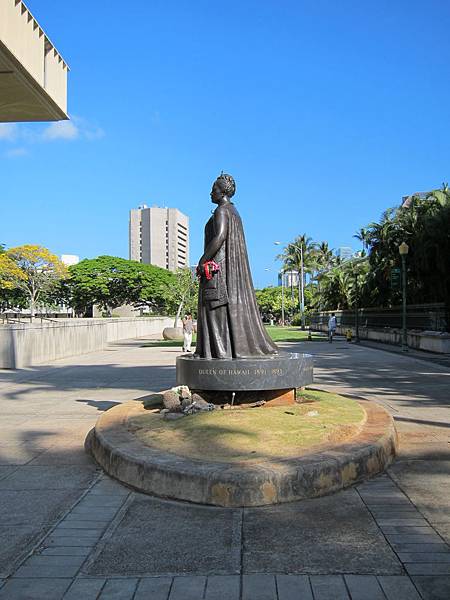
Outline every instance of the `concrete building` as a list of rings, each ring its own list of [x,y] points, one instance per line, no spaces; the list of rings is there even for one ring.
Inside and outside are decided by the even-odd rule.
[[[431,192],[427,191],[429,192],[414,192],[414,193],[410,195],[402,196],[401,207],[404,208],[409,208],[411,205],[413,198],[416,197],[420,198],[421,200],[425,200]]]
[[[337,256],[342,260],[346,260],[352,258],[354,254],[354,251],[349,247],[339,247],[337,251]]]
[[[0,122],[45,121],[54,121],[67,119],[67,82],[68,66],[39,24],[21,0],[0,0]]]
[[[129,230],[129,259],[155,265],[173,271],[179,268],[189,267],[189,218],[175,208],[148,207],[144,205],[130,211]]]
[[[284,285],[287,287],[298,287],[300,279],[299,271],[294,270],[289,270],[278,274],[278,286],[282,286],[282,278],[284,273]]]

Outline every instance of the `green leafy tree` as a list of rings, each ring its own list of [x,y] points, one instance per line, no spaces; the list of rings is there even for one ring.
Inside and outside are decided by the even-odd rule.
[[[152,312],[163,312],[166,308],[167,287],[172,283],[174,276],[171,272],[153,265],[149,265],[121,258],[109,256],[100,256],[94,259],[86,259],[69,268],[69,276],[64,283],[60,291],[60,297],[78,313],[85,313],[89,307],[95,304],[107,311],[128,303],[139,308],[145,306],[150,308]]]
[[[283,294],[282,286],[276,287],[268,287],[255,291],[257,301],[261,314],[267,318],[271,315],[278,320],[282,318]],[[285,315],[292,314],[298,309],[298,303],[284,288],[284,305]]]
[[[37,303],[55,290],[59,283],[67,274],[67,269],[57,256],[53,254],[47,249],[38,245],[23,245],[8,250],[0,256],[3,266],[3,280],[7,287],[20,289],[27,296],[31,319],[33,320]]]
[[[165,291],[165,300],[170,314],[176,314],[174,323],[174,327],[177,327],[182,311],[195,315],[197,314],[198,292],[199,287],[197,278],[193,276],[192,271],[188,268],[183,268],[177,270],[168,285]]]

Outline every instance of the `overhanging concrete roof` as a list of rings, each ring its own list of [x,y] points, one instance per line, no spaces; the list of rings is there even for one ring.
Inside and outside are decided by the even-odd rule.
[[[0,122],[39,121],[53,121],[67,119],[67,80],[68,66],[25,5],[21,0],[0,0]]]

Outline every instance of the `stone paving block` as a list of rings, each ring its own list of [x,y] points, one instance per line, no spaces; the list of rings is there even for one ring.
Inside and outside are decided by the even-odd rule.
[[[69,529],[90,530],[99,529],[103,530],[110,523],[110,519],[98,520],[85,520],[70,518],[66,518],[58,524],[57,529]]]
[[[403,571],[400,563],[356,492],[352,489],[330,496],[275,506],[250,509],[245,509],[243,524],[244,547],[243,556],[243,573],[251,573],[327,574],[346,573],[386,574],[399,574]],[[335,551],[337,545],[340,552]]]
[[[391,505],[387,504],[370,504],[369,508],[371,512],[400,512],[398,513],[408,512],[413,511],[411,512],[417,513],[418,512],[415,506],[409,501],[406,501],[400,504]]]
[[[419,595],[411,580],[406,576],[378,576],[378,580],[386,596],[387,600],[421,600]]]
[[[0,525],[13,525],[42,526],[43,523],[53,522],[67,510],[79,496],[79,490],[73,489],[62,489],[60,490],[27,490],[23,491],[15,490],[2,490],[0,496]],[[10,509],[14,506],[14,510]]]
[[[59,524],[53,531],[51,535],[54,537],[72,537],[77,538],[81,537],[92,538],[99,537],[104,529],[100,528],[93,527],[89,529],[83,529],[64,527],[60,529]]]
[[[44,452],[44,448],[38,449],[32,449],[28,448],[23,445],[17,446],[12,446],[8,448],[3,447],[0,456],[0,466],[25,465],[33,459],[37,457]]]
[[[401,506],[411,506],[410,501],[405,498],[396,497],[396,498],[389,497],[383,496],[374,496],[372,497],[363,497],[365,504],[370,507],[373,506]]]
[[[27,554],[27,548],[30,548],[33,543],[37,541],[42,533],[39,526],[33,527],[14,526],[12,525],[5,527],[0,526],[0,576],[5,578],[10,574],[17,562]]]
[[[47,578],[37,579],[32,578],[28,579],[9,579],[6,583],[0,590],[0,600],[62,600],[65,593],[71,583],[72,579],[51,579]]]
[[[130,494],[131,489],[111,479],[107,481],[102,481],[96,484],[90,491],[90,496],[122,496],[124,497]]]
[[[0,490],[55,490],[76,488],[81,489],[87,488],[91,483],[95,474],[95,470],[93,466],[87,467],[70,466],[58,467],[34,466],[22,466],[0,482]]]
[[[120,496],[119,498],[103,499],[103,497],[98,496],[99,500],[95,500],[95,497],[85,498],[77,505],[76,510],[88,510],[92,511],[113,510],[117,510],[123,505],[123,500]]]
[[[132,600],[138,583],[138,579],[132,578],[123,578],[121,579],[108,579],[105,584],[100,594],[99,600]]]
[[[425,525],[413,525],[409,526],[403,525],[385,525],[380,527],[384,533],[389,534],[395,534],[418,535],[436,535],[435,531],[432,527]]]
[[[34,554],[25,561],[22,566],[31,567],[36,567],[43,566],[41,567],[62,566],[76,566],[80,567],[85,560],[85,556],[53,556],[38,554]]]
[[[153,578],[144,578],[140,580],[133,600],[167,600],[172,583],[172,577],[155,577]]]
[[[62,578],[75,577],[79,570],[80,565],[67,564],[53,565],[52,564],[45,566],[41,565],[37,566],[28,566],[25,564],[15,571],[14,578]]]
[[[240,575],[228,575],[218,576],[212,575],[207,578],[207,585],[205,593],[205,600],[240,600]]]
[[[413,509],[405,508],[402,510],[385,510],[377,508],[375,509],[371,508],[370,510],[376,519],[398,519],[410,518],[423,519],[422,515],[417,511]]]
[[[343,577],[338,575],[312,575],[310,578],[311,585],[314,597],[314,600],[350,600],[350,599]]]
[[[446,552],[424,552],[399,552],[398,555],[401,561],[405,563],[450,563],[450,551]]]
[[[75,507],[66,518],[70,518],[76,520],[82,520],[84,521],[91,520],[95,522],[99,520],[101,521],[110,520],[114,518],[117,513],[119,509],[118,508],[109,509],[111,508],[97,509],[81,508]]]
[[[98,516],[89,514],[82,517],[76,514],[73,514],[72,510],[64,519],[60,524],[65,523],[69,524],[70,523],[83,523],[90,526],[106,526],[112,519],[107,517],[101,518]]]
[[[173,575],[238,574],[240,567],[241,543],[241,509],[228,509],[167,501],[138,494],[128,506],[125,514],[111,536],[106,538],[99,554],[89,569],[91,575]]]
[[[40,553],[41,556],[82,556],[87,557],[92,550],[92,546],[52,546],[48,547],[45,547]]]
[[[273,575],[263,574],[254,574],[250,575],[242,575],[242,600],[277,600],[277,596],[275,578]]]
[[[175,577],[170,591],[169,600],[198,600],[203,598],[206,582],[206,577],[200,576],[186,576],[184,577]]]
[[[417,518],[415,517],[411,518],[407,517],[383,517],[382,519],[378,518],[377,522],[380,527],[384,527],[387,525],[398,525],[404,527],[427,527],[428,525],[427,521],[421,517]]]
[[[416,576],[412,578],[421,595],[424,600],[450,600],[450,576]]]
[[[375,576],[367,575],[345,575],[345,581],[352,600],[385,600],[385,596]]]
[[[105,584],[106,579],[85,579],[81,578],[75,580],[70,587],[64,596],[62,600],[96,600],[98,597],[101,590]]]
[[[440,543],[443,541],[436,533],[423,535],[417,534],[386,533],[386,537],[390,543],[408,543],[419,544]]]
[[[66,519],[69,520],[73,519],[75,521],[91,521],[95,522],[100,521],[110,521],[116,516],[118,509],[110,509],[96,510],[75,508],[67,515]]]
[[[408,543],[392,543],[392,546],[397,553],[445,553],[450,551],[450,547],[443,542],[437,543],[414,544]]]
[[[405,569],[409,575],[450,575],[450,564],[446,563],[405,563]]]
[[[277,575],[276,578],[277,582],[278,600],[313,600],[311,587],[308,576],[296,575]]]
[[[91,547],[95,546],[98,540],[93,538],[80,537],[54,536],[50,536],[45,539],[45,544],[50,547],[58,546],[63,547]]]

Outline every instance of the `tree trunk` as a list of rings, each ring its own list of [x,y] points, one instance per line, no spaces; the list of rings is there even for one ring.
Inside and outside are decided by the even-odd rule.
[[[178,323],[181,313],[184,304],[184,300],[182,300],[179,305],[177,311],[174,323],[174,328],[178,327]]]

